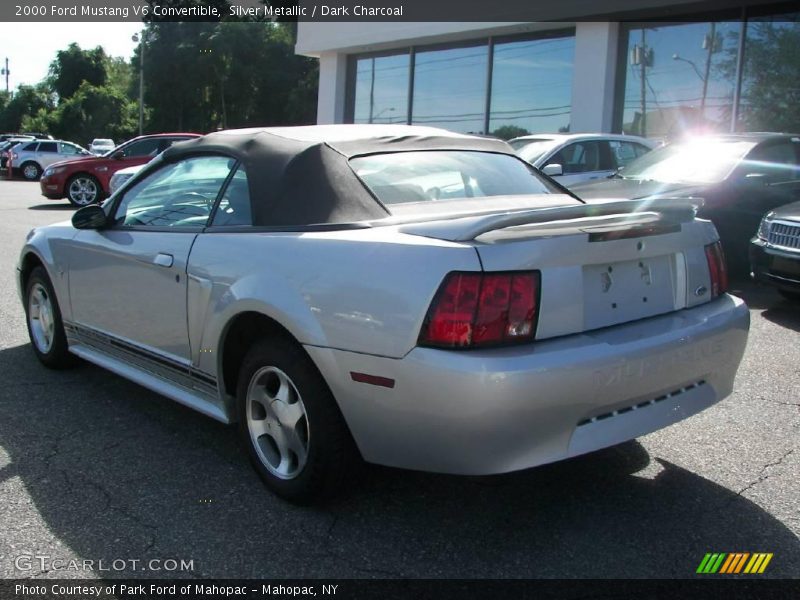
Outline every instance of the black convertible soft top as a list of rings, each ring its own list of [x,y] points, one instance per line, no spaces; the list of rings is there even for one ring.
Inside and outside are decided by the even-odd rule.
[[[461,135],[434,128],[392,125],[322,125],[280,128],[258,128],[221,131],[193,140],[174,145],[162,154],[163,161],[172,161],[190,155],[209,153],[228,155],[242,162],[246,170],[252,206],[253,224],[257,226],[298,226],[324,224],[340,224],[385,218],[390,214],[357,177],[347,161],[353,157],[379,153],[428,150],[468,150],[513,154],[512,149],[505,142],[495,139]]]

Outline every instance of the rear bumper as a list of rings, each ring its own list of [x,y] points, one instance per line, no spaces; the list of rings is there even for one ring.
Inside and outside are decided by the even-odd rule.
[[[590,452],[663,428],[705,409],[731,393],[736,371],[743,354],[749,327],[749,312],[743,301],[727,295],[700,307],[597,331],[538,342],[531,346],[466,352],[417,348],[401,359],[391,359],[316,347],[306,347],[331,387],[364,458],[370,462],[419,470],[474,475],[510,472]],[[365,373],[395,380],[392,388],[354,382],[350,372]]]
[[[793,292],[800,292],[800,252],[786,251],[771,247],[755,237],[750,243],[750,259],[751,271],[753,278],[759,281],[770,284],[780,289]]]

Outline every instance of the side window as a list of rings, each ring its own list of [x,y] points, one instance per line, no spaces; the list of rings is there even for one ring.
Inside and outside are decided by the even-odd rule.
[[[74,155],[79,154],[80,150],[79,148],[70,144],[64,143],[60,143],[60,153],[67,155]]]
[[[235,161],[227,157],[214,156],[188,158],[165,166],[127,190],[115,212],[115,221],[118,226],[135,227],[176,227],[205,227],[214,202]]]
[[[131,144],[123,149],[124,156],[127,157],[155,156],[160,151],[158,151],[160,140],[156,138],[152,138],[150,139],[141,140]]]
[[[603,152],[601,146],[602,142],[594,141],[585,141],[583,142],[576,142],[567,146],[557,153],[548,163],[558,163],[562,165],[564,174],[574,174],[608,169],[604,165]]]
[[[58,144],[55,142],[41,142],[38,148],[38,152],[55,153],[58,151]]]
[[[30,143],[21,148],[21,151],[35,151],[37,146],[38,146],[38,142],[33,142],[35,143]]]
[[[795,181],[800,179],[800,169],[798,163],[798,154],[800,154],[800,142],[793,142],[789,140],[754,149],[747,159],[746,168],[747,174],[760,174],[769,177],[771,181],[777,182],[786,181]]]
[[[234,174],[224,192],[211,224],[215,226],[235,226],[252,225],[251,207],[249,189],[245,169],[241,165]]]
[[[610,140],[609,143],[615,164],[615,168],[621,168],[627,166],[628,163],[648,152],[650,150],[646,146],[633,142]]]

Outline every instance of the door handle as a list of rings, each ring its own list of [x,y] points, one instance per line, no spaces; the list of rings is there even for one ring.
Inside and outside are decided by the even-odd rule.
[[[173,265],[174,261],[174,257],[170,254],[162,253],[158,253],[153,260],[153,264],[160,266],[169,268]]]

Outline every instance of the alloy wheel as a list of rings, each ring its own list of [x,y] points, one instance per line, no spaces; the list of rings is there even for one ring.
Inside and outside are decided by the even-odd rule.
[[[92,179],[84,177],[75,178],[70,184],[69,189],[69,197],[72,202],[80,206],[85,206],[94,202],[97,196],[97,185]]]
[[[36,283],[31,289],[28,306],[28,317],[33,340],[38,350],[44,354],[48,353],[52,347],[55,334],[55,316],[53,306],[49,294],[42,284]]]
[[[40,174],[39,169],[35,164],[28,163],[24,166],[23,171],[23,175],[26,179],[30,180],[34,180],[38,179]]]
[[[305,466],[308,456],[310,438],[305,407],[296,386],[288,375],[276,367],[268,366],[258,370],[251,378],[246,397],[246,417],[248,430],[258,457],[266,469],[280,479],[293,479],[299,475]]]

